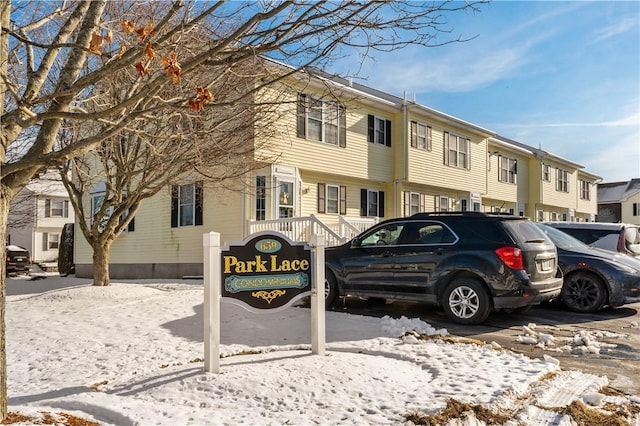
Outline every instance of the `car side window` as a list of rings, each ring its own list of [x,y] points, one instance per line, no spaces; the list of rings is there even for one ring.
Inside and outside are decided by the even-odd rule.
[[[402,223],[394,223],[390,224],[387,224],[378,228],[372,233],[363,238],[361,246],[384,245],[393,245],[397,244],[400,235],[404,226]]]
[[[455,235],[445,226],[440,223],[416,223],[407,225],[401,243],[409,245],[418,244],[423,245],[427,245],[447,243],[453,243],[456,239]]]

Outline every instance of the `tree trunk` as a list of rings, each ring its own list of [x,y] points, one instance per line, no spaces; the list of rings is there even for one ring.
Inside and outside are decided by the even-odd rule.
[[[0,268],[0,358],[0,421],[5,419],[7,415],[7,384],[6,329],[5,313],[6,311],[6,262],[4,259],[4,255],[6,247],[7,231],[7,225],[9,206],[9,200],[5,193],[3,185],[0,189],[0,250],[3,255]]]
[[[93,272],[94,286],[106,286],[110,285],[109,268],[109,258],[111,245],[111,241],[104,242],[100,241],[93,244]]]

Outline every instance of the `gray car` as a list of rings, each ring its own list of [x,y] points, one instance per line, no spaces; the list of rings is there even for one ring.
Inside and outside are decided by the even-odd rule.
[[[590,222],[567,222],[560,221],[556,222],[545,222],[545,224],[561,230],[588,245],[598,248],[614,252],[631,255],[640,258],[640,226],[632,224],[620,223]]]

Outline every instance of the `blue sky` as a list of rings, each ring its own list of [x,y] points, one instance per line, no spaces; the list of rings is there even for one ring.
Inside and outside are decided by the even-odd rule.
[[[582,165],[586,171],[602,177],[605,183],[640,178],[640,0],[630,1],[495,1],[482,7],[480,12],[447,17],[454,36],[477,37],[471,41],[430,48],[414,47],[388,53],[378,53],[374,61],[367,61],[358,74],[366,85],[400,96],[404,95],[424,105],[492,130],[501,135],[544,150]],[[344,61],[335,65],[342,72],[355,65]]]

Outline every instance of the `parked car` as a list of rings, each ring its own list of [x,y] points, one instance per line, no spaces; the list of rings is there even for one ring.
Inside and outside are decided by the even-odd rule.
[[[560,295],[563,279],[559,271],[555,245],[528,219],[523,217],[487,214],[475,212],[436,213],[421,213],[408,217],[387,220],[375,225],[346,244],[326,249],[325,293],[327,306],[334,304],[339,296],[347,295],[426,302],[441,307],[452,320],[464,324],[481,324],[493,310],[510,310],[528,307]]]
[[[589,246],[565,232],[545,224],[537,224],[542,231],[554,242],[558,251],[559,263],[564,275],[564,283],[560,299],[565,306],[576,312],[595,312],[606,306],[616,307],[621,305],[640,301],[640,259],[624,254],[613,253],[609,251]]]
[[[6,250],[6,275],[22,273],[28,273],[31,265],[31,259],[29,251],[19,246],[15,245],[7,245]]]
[[[632,224],[618,223],[590,222],[561,222],[545,222],[545,224],[555,227],[583,242],[591,246],[615,252],[629,254],[635,256],[640,257],[640,226]]]

